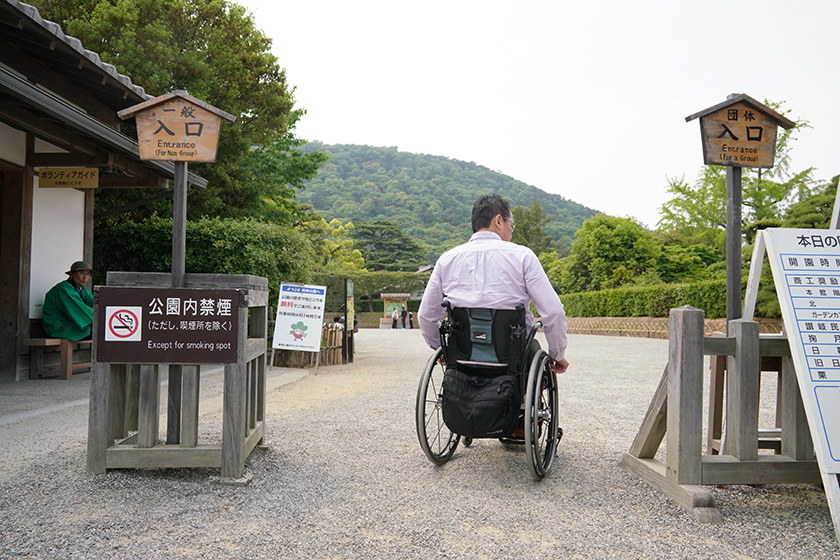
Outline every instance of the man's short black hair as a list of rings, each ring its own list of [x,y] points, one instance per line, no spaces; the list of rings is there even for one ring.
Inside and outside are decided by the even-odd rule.
[[[489,227],[493,218],[497,215],[507,218],[511,216],[511,210],[508,201],[496,194],[490,195],[483,195],[474,203],[471,220],[472,229],[473,233]]]

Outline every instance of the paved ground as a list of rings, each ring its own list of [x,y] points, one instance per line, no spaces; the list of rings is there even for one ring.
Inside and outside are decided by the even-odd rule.
[[[272,368],[269,374],[267,449],[254,451],[245,468],[254,478],[247,488],[212,485],[213,469],[123,470],[95,476],[84,472],[89,374],[78,375],[71,381],[47,380],[0,384],[0,558],[206,558],[210,559],[307,558],[647,558],[718,558],[723,559],[840,558],[824,494],[819,488],[806,485],[739,486],[713,489],[724,523],[713,525],[698,524],[671,501],[616,466],[635,435],[665,365],[667,341],[575,335],[570,337],[570,370],[560,377],[563,437],[560,454],[550,475],[539,483],[531,481],[523,453],[508,450],[495,441],[479,440],[469,449],[459,448],[450,464],[435,468],[422,454],[414,430],[414,401],[419,375],[429,354],[416,330],[361,330],[355,364],[311,371]],[[219,369],[202,376],[201,438],[220,437]]]

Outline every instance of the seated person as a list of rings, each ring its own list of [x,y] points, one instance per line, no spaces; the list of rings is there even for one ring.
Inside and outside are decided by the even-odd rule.
[[[68,279],[57,284],[47,292],[43,306],[43,326],[47,336],[55,338],[62,338],[74,341],[89,339],[91,335],[93,312],[93,296],[86,286],[90,280],[92,270],[90,265],[83,261],[78,261],[72,264],[70,270],[66,272]]]
[[[428,345],[434,350],[440,346],[439,324],[445,310],[441,306],[442,301],[449,301],[452,307],[499,309],[514,309],[520,303],[526,306],[526,322],[529,329],[533,323],[533,315],[528,308],[532,300],[542,320],[550,358],[550,369],[557,374],[565,372],[569,365],[565,357],[567,342],[567,323],[563,305],[550,283],[536,255],[530,249],[511,242],[515,226],[509,202],[497,195],[484,195],[474,203],[471,221],[473,234],[469,241],[446,252],[438,259],[424,293],[418,313],[418,321],[421,332]],[[530,348],[531,355],[540,347],[536,339]]]

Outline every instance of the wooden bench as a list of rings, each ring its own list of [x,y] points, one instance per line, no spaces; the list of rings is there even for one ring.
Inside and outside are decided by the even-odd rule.
[[[30,338],[24,340],[24,344],[30,348],[30,362],[29,379],[52,377],[58,377],[65,380],[71,379],[73,371],[88,369],[92,366],[90,362],[73,363],[73,356],[74,346],[78,345],[82,348],[90,348],[92,340],[84,340],[76,342],[59,338]],[[44,354],[56,350],[60,353],[58,366],[44,366]]]

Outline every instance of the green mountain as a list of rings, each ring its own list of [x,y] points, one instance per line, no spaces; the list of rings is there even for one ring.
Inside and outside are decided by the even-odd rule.
[[[305,151],[321,151],[331,154],[331,158],[319,171],[317,179],[309,181],[297,197],[299,202],[311,205],[327,221],[337,218],[342,221],[366,222],[385,220],[395,223],[408,235],[427,247],[431,263],[442,252],[467,240],[470,234],[470,217],[473,203],[480,195],[496,193],[508,199],[513,206],[530,207],[536,200],[541,203],[545,216],[559,216],[546,225],[546,232],[562,245],[568,245],[584,220],[599,213],[556,194],[549,193],[477,164],[442,157],[401,152],[395,147],[376,147],[356,145],[328,145],[312,141],[304,147]]]

